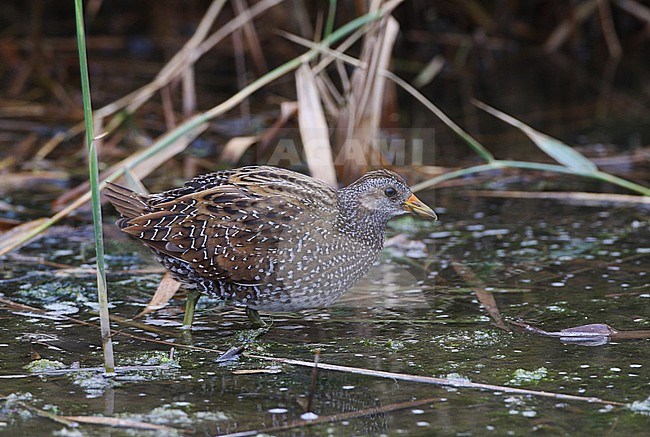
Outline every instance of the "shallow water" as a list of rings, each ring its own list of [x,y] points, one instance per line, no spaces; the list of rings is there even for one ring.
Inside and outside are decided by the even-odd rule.
[[[116,322],[114,344],[118,366],[163,365],[155,370],[130,370],[108,378],[92,372],[32,376],[25,368],[35,357],[61,362],[67,368],[100,366],[102,361],[98,327],[82,325],[63,316],[97,325],[94,278],[90,268],[93,256],[90,229],[60,228],[2,261],[0,291],[5,299],[47,311],[38,313],[4,303],[0,308],[0,373],[2,377],[0,424],[11,434],[49,434],[66,426],[36,414],[29,406],[63,415],[120,417],[208,435],[256,430],[274,435],[332,435],[529,434],[569,435],[612,432],[636,435],[646,432],[650,419],[646,404],[636,404],[636,412],[625,406],[506,393],[502,390],[456,388],[320,369],[316,375],[310,411],[319,417],[310,427],[301,418],[311,391],[312,369],[263,359],[258,356],[282,357],[311,362],[318,350],[321,363],[413,375],[435,377],[589,397],[630,404],[647,400],[650,395],[650,351],[648,338],[615,340],[599,346],[572,344],[515,330],[508,332],[494,326],[494,315],[508,322],[519,319],[550,332],[591,323],[605,323],[620,331],[650,330],[649,236],[646,210],[634,207],[578,206],[535,200],[484,200],[443,189],[435,198],[420,197],[436,206],[442,219],[436,225],[404,218],[391,223],[392,242],[366,278],[331,308],[294,315],[262,315],[274,326],[247,348],[250,355],[225,363],[216,362],[217,351],[186,349],[184,345],[223,351],[242,342],[249,329],[245,315],[203,300],[200,304],[192,333],[180,331],[183,299],[174,299],[171,305],[140,320],[138,325]],[[162,272],[144,249],[115,232],[107,225],[111,314],[129,319],[142,309],[156,288]],[[142,435],[145,431],[81,425],[83,435]],[[82,267],[72,270],[36,262],[47,252],[47,262]],[[481,304],[487,294],[497,304],[488,311]],[[170,346],[153,340],[176,343],[171,361]]]

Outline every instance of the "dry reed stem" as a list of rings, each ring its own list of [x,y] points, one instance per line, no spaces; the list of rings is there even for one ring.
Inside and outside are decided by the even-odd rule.
[[[302,64],[296,72],[296,84],[299,109],[298,114],[300,134],[307,163],[312,176],[325,182],[333,187],[337,186],[336,172],[329,137],[329,130],[321,102],[315,76],[308,64]]]
[[[615,5],[633,15],[639,19],[646,22],[647,25],[650,25],[650,8],[647,7],[636,1],[632,0],[618,0],[614,2]]]
[[[268,71],[268,66],[263,52],[261,48],[261,44],[255,28],[251,23],[249,19],[242,27],[245,38],[258,75],[265,75]],[[249,8],[245,0],[233,0],[233,6],[237,14],[246,14]]]
[[[552,53],[557,51],[566,41],[574,30],[592,14],[601,0],[588,0],[584,2],[577,4],[573,10],[573,13],[559,24],[547,39],[543,45],[544,49],[547,53]]]
[[[620,58],[623,52],[621,44],[615,28],[614,19],[612,15],[611,4],[609,1],[598,1],[598,7],[599,15],[603,34],[611,57],[614,58]]]
[[[362,67],[355,70],[351,78],[349,92],[346,97],[347,107],[340,108],[340,116],[337,122],[338,141],[341,148],[339,154],[345,159],[340,172],[348,178],[354,179],[366,170],[367,158],[373,154],[381,153],[374,149],[374,140],[379,138],[379,126],[383,108],[386,80],[377,73],[387,69],[389,65],[392,51],[399,29],[397,22],[392,16],[385,16],[372,30],[364,35],[363,47],[360,59]],[[354,157],[353,161],[346,158]]]

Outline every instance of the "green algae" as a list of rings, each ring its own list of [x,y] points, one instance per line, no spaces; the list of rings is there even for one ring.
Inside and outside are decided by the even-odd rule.
[[[514,371],[512,379],[510,379],[509,384],[518,386],[523,385],[535,384],[547,377],[548,373],[548,369],[544,367],[540,367],[540,368],[533,370],[517,369]]]
[[[35,373],[43,373],[48,372],[54,370],[58,370],[63,369],[67,367],[63,362],[58,361],[46,359],[40,359],[32,361],[23,367],[28,371]]]

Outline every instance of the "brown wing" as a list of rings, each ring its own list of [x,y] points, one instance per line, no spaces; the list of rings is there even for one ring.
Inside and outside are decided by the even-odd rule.
[[[334,190],[317,181],[294,172],[283,171],[270,167],[249,167],[230,174],[228,179],[211,188],[187,194],[180,189],[152,196],[143,214],[125,219],[119,224],[123,231],[141,240],[154,250],[190,263],[196,272],[203,276],[214,280],[225,279],[245,283],[256,283],[272,269],[277,260],[278,254],[305,224],[316,221],[323,223],[322,218],[335,214],[336,196]],[[139,208],[142,204],[142,198],[131,195],[132,200]],[[119,211],[132,213],[135,208],[130,206]],[[179,198],[171,194],[182,194]]]

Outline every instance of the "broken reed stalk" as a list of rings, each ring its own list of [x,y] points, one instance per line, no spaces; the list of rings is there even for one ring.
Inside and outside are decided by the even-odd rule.
[[[89,174],[91,192],[94,234],[95,238],[96,254],[98,298],[101,336],[104,355],[104,365],[106,373],[113,373],[115,368],[112,343],[111,338],[104,256],[104,246],[103,241],[101,207],[96,146],[94,135],[92,109],[86,51],[84,22],[83,17],[83,6],[81,0],[75,0],[75,14],[78,44],[80,71],[86,133],[86,141],[88,150]]]
[[[318,373],[318,363],[320,358],[320,354],[321,350],[319,349],[315,351],[314,361],[314,365],[312,371],[310,383],[310,387],[308,399],[305,409],[305,412],[312,412],[312,407],[313,399],[315,394],[316,384]]]

